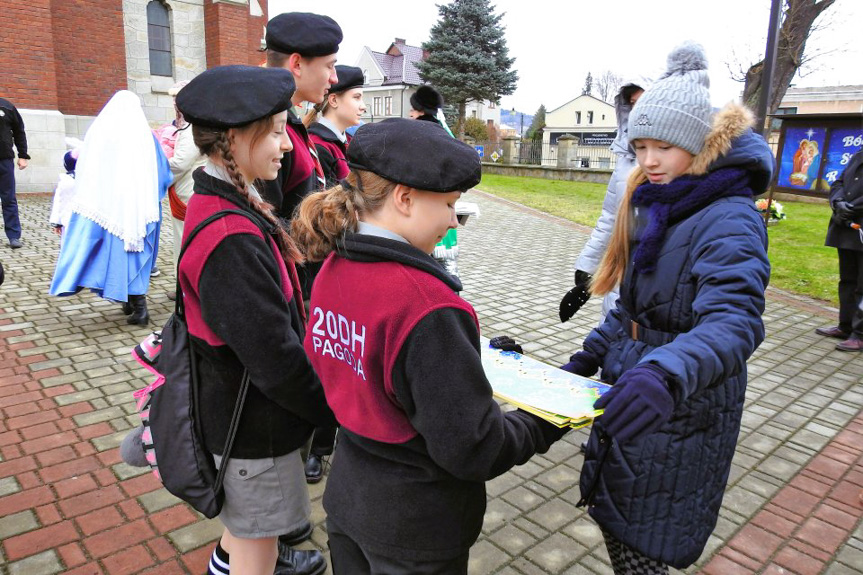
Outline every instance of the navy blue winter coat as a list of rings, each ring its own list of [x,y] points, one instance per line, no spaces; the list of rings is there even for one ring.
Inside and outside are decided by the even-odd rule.
[[[739,432],[747,380],[746,361],[764,339],[764,293],[769,277],[766,228],[750,197],[729,197],[717,200],[668,228],[654,273],[634,274],[631,258],[616,309],[586,339],[583,348],[601,358],[602,379],[614,384],[624,372],[641,363],[655,363],[668,373],[677,396],[673,417],[658,432],[620,446],[604,434],[601,417],[595,422],[588,443],[580,484],[590,514],[606,532],[640,553],[680,569],[696,562],[715,526]],[[744,167],[750,174],[750,185],[756,195],[763,192],[773,168],[773,158],[764,140],[747,129],[748,113],[733,106],[718,113],[704,149],[692,162],[695,175],[720,167]],[[658,331],[650,343],[633,340],[620,319],[627,316],[645,328]],[[634,254],[640,229],[636,229],[630,254]]]

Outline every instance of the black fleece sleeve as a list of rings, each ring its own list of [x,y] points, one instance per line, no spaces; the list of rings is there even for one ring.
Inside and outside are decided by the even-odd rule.
[[[24,125],[23,119],[17,109],[13,107],[12,111],[13,115],[11,126],[16,149],[17,149],[19,159],[20,158],[28,160],[32,158],[28,154],[28,147]]]
[[[536,453],[543,453],[566,432],[524,411],[502,412],[492,395],[492,389],[483,370],[479,350],[479,334],[471,315],[461,310],[445,308],[432,312],[417,325],[408,337],[397,358],[392,375],[394,391],[414,426],[424,440],[430,457],[439,465],[453,475],[463,480],[484,481],[491,479],[526,461]]]
[[[280,283],[280,275],[273,252],[260,237],[249,234],[234,234],[223,240],[206,261],[199,283],[202,317],[206,324],[227,344],[250,373],[251,383],[272,401],[309,422],[319,426],[335,425],[336,421],[326,402],[322,386],[306,355],[299,335],[292,325],[290,305],[284,296]]]
[[[836,202],[844,200],[844,185],[843,181],[844,171],[843,174],[836,178],[834,182],[831,186],[829,194],[829,203],[832,209]]]

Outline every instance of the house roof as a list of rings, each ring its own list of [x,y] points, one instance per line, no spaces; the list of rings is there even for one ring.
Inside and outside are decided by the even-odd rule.
[[[423,59],[423,48],[407,45],[403,39],[396,39],[385,53],[370,51],[385,75],[383,85],[405,84],[419,87],[422,83],[415,65]]]
[[[603,105],[608,107],[614,110],[614,106],[590,94],[582,94],[570,100],[569,100],[563,104],[547,112],[549,114],[553,113],[570,104],[582,98],[588,98],[596,101]]]

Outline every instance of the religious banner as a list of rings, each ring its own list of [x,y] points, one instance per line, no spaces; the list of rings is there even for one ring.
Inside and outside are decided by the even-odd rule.
[[[785,136],[785,144],[779,167],[778,185],[784,187],[790,187],[816,191],[816,185],[826,133],[826,128],[800,128],[787,128]]]
[[[843,171],[852,155],[863,148],[863,113],[836,113],[832,114],[793,114],[773,116],[781,121],[776,178],[774,182],[775,189],[779,191],[824,197],[829,193],[830,187]]]
[[[823,180],[828,189],[843,172],[851,157],[863,148],[863,127],[856,128],[849,128],[835,129],[831,131],[829,143],[823,161]]]

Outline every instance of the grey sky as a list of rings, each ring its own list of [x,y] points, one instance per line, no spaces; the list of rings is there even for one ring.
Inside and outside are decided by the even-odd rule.
[[[712,102],[717,106],[738,97],[743,85],[731,80],[725,63],[737,58],[748,63],[756,61],[764,50],[770,0],[726,0],[720,3],[697,0],[532,0],[496,0],[496,14],[504,13],[507,42],[520,78],[515,94],[502,97],[501,106],[531,114],[541,103],[551,110],[580,94],[588,70],[595,76],[608,69],[622,76],[644,75],[655,76],[663,71],[667,52],[682,40],[693,39],[704,44],[710,64]],[[429,30],[439,18],[436,3],[447,3],[443,0],[328,0],[320,3],[306,0],[269,0],[269,16],[288,11],[315,12],[330,15],[342,26],[345,36],[339,55],[340,63],[354,65],[364,45],[383,52],[397,36],[416,46],[428,39]],[[810,75],[794,79],[795,86],[810,86],[863,84],[863,41],[859,35],[863,25],[863,3],[858,0],[837,0],[827,13],[833,28],[814,36],[807,45],[807,51],[840,50],[815,60]]]

